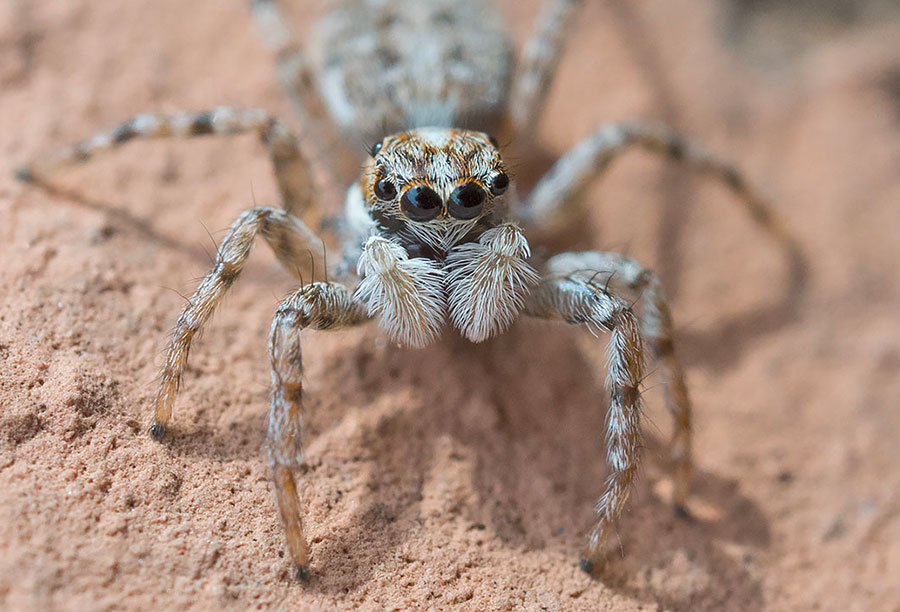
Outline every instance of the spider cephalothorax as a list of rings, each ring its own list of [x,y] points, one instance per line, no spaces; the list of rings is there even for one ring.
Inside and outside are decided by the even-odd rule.
[[[497,224],[497,219],[504,217],[507,211],[505,196],[508,180],[499,151],[489,136],[479,132],[454,129],[422,128],[387,137],[371,149],[372,157],[366,164],[362,181],[366,205],[370,216],[388,232],[393,234],[416,255],[442,259],[454,245],[476,239],[485,230]]]
[[[439,333],[447,317],[470,341],[479,342],[506,328],[521,310],[527,288],[537,282],[537,275],[526,261],[531,252],[520,227],[504,221],[508,214],[506,196],[509,180],[494,140],[483,133],[456,129],[422,128],[390,136],[373,147],[361,181],[364,205],[372,221],[371,236],[366,242],[356,268],[363,279],[357,291],[395,341],[411,346],[424,346]]]

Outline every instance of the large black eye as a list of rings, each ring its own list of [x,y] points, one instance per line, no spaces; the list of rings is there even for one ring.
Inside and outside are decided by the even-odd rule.
[[[405,215],[412,220],[417,221],[428,221],[435,218],[440,214],[442,207],[442,201],[439,195],[427,186],[418,185],[409,188],[404,193],[401,199],[401,208]]]
[[[377,198],[381,200],[391,200],[395,198],[397,194],[397,190],[395,185],[387,179],[381,178],[375,184],[373,190]]]
[[[450,215],[457,219],[468,220],[476,217],[482,212],[483,206],[486,196],[485,191],[478,185],[474,183],[467,183],[460,186],[453,191],[449,197],[448,208]]]
[[[380,151],[381,150],[383,145],[383,141],[379,141],[379,142],[372,145],[369,151],[371,157],[375,157]]]
[[[504,173],[501,173],[494,177],[491,183],[491,193],[496,196],[500,195],[506,191],[509,185],[509,179],[508,175]]]

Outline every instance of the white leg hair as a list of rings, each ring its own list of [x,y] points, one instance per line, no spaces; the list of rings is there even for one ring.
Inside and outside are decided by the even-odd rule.
[[[156,438],[161,437],[171,416],[176,394],[180,386],[193,340],[210,318],[230,287],[237,279],[258,236],[263,237],[286,269],[298,278],[311,279],[313,269],[324,271],[324,247],[321,241],[303,222],[280,209],[268,207],[256,207],[246,211],[235,220],[218,249],[213,267],[194,292],[178,318],[168,347],[159,385],[150,432]]]
[[[285,530],[286,540],[297,578],[303,580],[308,577],[309,549],[302,527],[301,508],[293,472],[302,462],[302,438],[303,416],[302,395],[303,375],[301,333],[302,329],[336,330],[358,325],[368,320],[366,309],[344,286],[335,283],[315,282],[303,286],[281,303],[274,318],[270,333],[269,348],[273,389],[268,422],[268,450],[277,505]]]
[[[298,141],[286,126],[263,110],[225,107],[218,107],[211,111],[167,114],[145,113],[137,115],[107,132],[103,132],[16,169],[16,178],[26,182],[42,182],[52,173],[62,167],[86,162],[100,154],[114,149],[134,139],[186,138],[208,135],[231,135],[256,132],[269,150],[277,183],[281,193],[282,205],[287,211],[300,214],[318,202],[309,166],[300,149]]]
[[[536,129],[544,103],[570,31],[579,10],[585,0],[548,0],[544,4],[538,17],[535,22],[533,33],[522,49],[518,72],[512,87],[509,110],[515,135],[524,140],[530,139]]]
[[[606,384],[611,394],[606,423],[607,459],[611,472],[606,482],[604,491],[595,508],[596,520],[590,532],[588,543],[581,557],[581,568],[589,573],[602,558],[605,545],[615,528],[615,522],[622,512],[637,474],[642,447],[640,421],[642,402],[639,388],[644,374],[644,353],[638,321],[627,302],[609,293],[603,285],[569,276],[552,274],[545,277],[527,299],[524,312],[533,316],[550,319],[561,319],[570,323],[586,325],[591,330],[600,329],[610,332],[608,348],[608,373]]]
[[[673,336],[673,322],[668,302],[659,279],[635,260],[617,253],[588,251],[576,253],[564,253],[551,258],[546,265],[546,271],[550,276],[565,277],[602,286],[615,294],[633,299],[642,298],[642,320],[644,337],[649,342],[652,355],[660,364],[663,376],[665,401],[674,421],[674,429],[670,450],[673,472],[673,503],[680,512],[685,512],[687,498],[689,494],[692,469],[692,408],[681,364],[677,354]]]

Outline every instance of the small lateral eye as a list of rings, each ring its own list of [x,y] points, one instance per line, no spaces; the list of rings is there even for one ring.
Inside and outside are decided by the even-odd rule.
[[[369,151],[371,157],[375,157],[380,151],[381,150],[383,145],[383,141],[379,141],[379,142],[372,145]]]
[[[409,219],[422,222],[431,220],[438,216],[441,212],[443,203],[439,195],[429,187],[421,185],[417,185],[407,189],[401,198],[400,202],[402,211]]]
[[[499,143],[495,137],[491,135],[488,135],[488,139],[491,144],[494,148],[499,150]]]
[[[373,191],[374,191],[376,197],[380,200],[391,200],[395,198],[397,194],[396,186],[391,182],[385,178],[380,178],[374,185]]]
[[[496,196],[500,195],[506,191],[510,183],[508,175],[504,173],[500,173],[492,179],[490,188],[492,195]]]

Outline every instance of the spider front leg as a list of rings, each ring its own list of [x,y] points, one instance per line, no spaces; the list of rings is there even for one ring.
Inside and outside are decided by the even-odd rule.
[[[302,462],[302,393],[303,373],[301,343],[301,330],[308,328],[322,330],[336,330],[357,325],[369,319],[365,305],[354,297],[344,286],[333,283],[314,282],[304,286],[280,304],[273,321],[269,341],[269,348],[273,389],[268,424],[268,449],[276,500],[284,526],[287,544],[295,569],[296,578],[304,580],[308,577],[309,549],[303,532],[300,503],[293,472]]]
[[[673,503],[678,512],[685,513],[692,472],[692,408],[681,364],[677,354],[673,336],[674,328],[670,307],[659,278],[635,260],[617,253],[588,251],[575,253],[562,253],[550,259],[545,266],[551,276],[564,277],[595,285],[600,285],[617,295],[625,296],[632,300],[642,298],[642,318],[644,338],[649,341],[652,355],[661,364],[665,401],[674,421],[674,430],[670,450],[673,472]]]
[[[569,323],[586,325],[590,329],[603,329],[611,333],[608,348],[608,373],[606,384],[611,394],[606,423],[607,457],[611,472],[606,482],[605,489],[595,508],[596,520],[590,532],[588,543],[581,557],[580,568],[589,573],[601,559],[604,544],[608,541],[629,497],[638,469],[642,445],[640,422],[642,403],[639,387],[644,376],[644,355],[640,329],[637,319],[627,302],[611,293],[602,285],[573,276],[550,274],[544,278],[527,299],[524,312],[533,316],[550,319],[561,319]]]
[[[310,278],[314,269],[324,270],[324,245],[303,222],[280,209],[268,207],[255,207],[244,212],[232,225],[218,249],[214,266],[195,291],[179,317],[168,348],[159,386],[150,433],[157,438],[161,437],[170,418],[176,394],[179,389],[193,339],[202,329],[224,297],[227,290],[237,279],[259,234],[264,238],[285,268],[298,278]]]
[[[48,176],[61,167],[87,162],[102,153],[109,151],[135,139],[182,138],[210,135],[232,135],[256,131],[268,148],[285,210],[300,214],[316,202],[316,193],[307,161],[302,154],[297,140],[285,125],[262,110],[220,107],[208,112],[185,112],[173,114],[143,113],[129,119],[110,131],[101,133],[16,169],[16,177],[23,182],[43,182]]]

